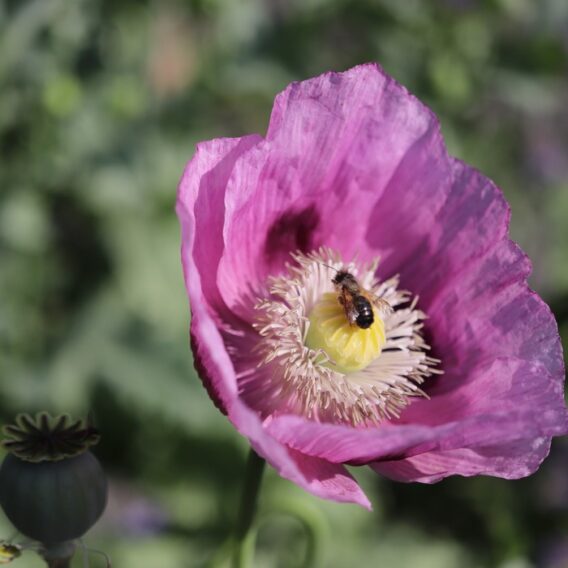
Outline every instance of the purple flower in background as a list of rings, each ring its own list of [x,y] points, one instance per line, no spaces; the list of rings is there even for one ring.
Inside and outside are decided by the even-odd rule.
[[[134,537],[145,537],[154,535],[164,531],[171,523],[171,519],[165,508],[148,496],[138,492],[130,486],[114,479],[110,487],[110,497],[106,517],[107,522],[112,530]]]
[[[182,260],[192,313],[191,338],[196,367],[212,399],[259,454],[281,474],[319,497],[369,506],[368,500],[344,465],[368,465],[381,474],[400,481],[435,482],[447,476],[484,474],[516,479],[533,473],[549,452],[551,436],[567,433],[568,421],[563,395],[563,361],[556,323],[547,305],[527,287],[530,261],[508,237],[509,208],[500,190],[480,173],[447,154],[435,115],[376,65],[370,64],[292,84],[276,98],[266,138],[256,135],[200,143],[181,180],[177,207],[182,229]],[[340,277],[346,271],[357,288],[348,288]]]

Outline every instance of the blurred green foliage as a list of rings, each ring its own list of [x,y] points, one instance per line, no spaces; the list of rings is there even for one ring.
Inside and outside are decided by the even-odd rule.
[[[192,369],[187,337],[188,311],[179,262],[178,226],[173,210],[177,182],[197,140],[265,131],[274,95],[289,82],[374,59],[435,110],[452,153],[481,169],[501,186],[513,207],[512,233],[534,261],[533,286],[552,303],[565,338],[568,334],[568,3],[564,0],[404,0],[29,0],[0,0],[0,418],[5,422],[21,411],[68,411],[79,415],[93,411],[104,438],[97,451],[112,479],[112,501],[103,520],[87,540],[110,553],[116,567],[179,568],[210,565],[232,526],[247,446],[211,404]],[[268,511],[293,502],[327,530],[322,567],[367,566],[429,568],[560,568],[568,566],[568,445],[560,440],[542,469],[532,478],[515,482],[484,478],[447,480],[435,486],[400,485],[357,471],[376,508],[371,514],[356,507],[318,501],[270,472],[262,497],[267,517],[259,536],[258,568],[300,567],[307,543],[299,521]],[[18,561],[22,568],[42,565],[30,552]],[[1,519],[0,536],[12,531]],[[93,556],[91,566],[103,565]]]

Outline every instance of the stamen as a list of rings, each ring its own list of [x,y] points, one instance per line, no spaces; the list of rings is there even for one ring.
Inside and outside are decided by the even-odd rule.
[[[299,412],[314,420],[362,426],[376,424],[386,419],[397,417],[413,396],[426,396],[418,386],[431,374],[442,372],[434,368],[440,362],[427,356],[428,347],[422,338],[421,331],[426,315],[416,308],[417,301],[409,292],[398,290],[398,277],[380,283],[375,277],[378,261],[365,266],[354,262],[344,264],[336,252],[323,248],[306,255],[297,253],[292,256],[296,263],[288,268],[288,274],[271,279],[269,283],[271,298],[258,301],[259,320],[255,325],[260,339],[258,347],[261,357],[258,367],[264,370],[261,384],[255,384],[255,374],[243,372],[244,382],[242,388],[259,393],[253,396],[259,407],[269,403],[281,412]],[[350,320],[344,297],[341,304],[333,280],[342,272],[350,273],[363,296],[373,300],[372,314],[363,328]]]

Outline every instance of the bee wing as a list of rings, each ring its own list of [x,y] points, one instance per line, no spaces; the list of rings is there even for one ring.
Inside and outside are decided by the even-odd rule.
[[[357,311],[352,304],[351,304],[345,311],[350,324],[350,325],[354,325],[356,321],[358,316],[358,312]]]
[[[349,321],[350,325],[354,325],[358,315],[358,313],[353,304],[352,297],[342,286],[338,296],[338,301],[343,308],[348,321]]]
[[[379,312],[382,317],[386,316],[392,313],[393,309],[387,301],[382,298],[378,297],[371,293],[365,290],[364,295],[373,305]]]

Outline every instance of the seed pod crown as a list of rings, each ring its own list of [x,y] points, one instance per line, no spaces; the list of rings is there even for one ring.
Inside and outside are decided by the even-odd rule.
[[[45,461],[58,461],[79,455],[92,446],[98,443],[100,436],[97,430],[85,420],[73,420],[69,415],[65,414],[53,417],[46,412],[40,412],[34,418],[28,414],[21,414],[17,416],[14,423],[3,427],[4,440],[2,442],[3,447],[9,452],[23,460],[35,463]]]

